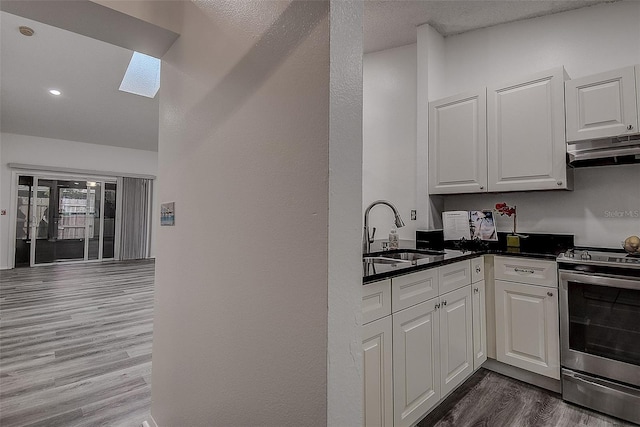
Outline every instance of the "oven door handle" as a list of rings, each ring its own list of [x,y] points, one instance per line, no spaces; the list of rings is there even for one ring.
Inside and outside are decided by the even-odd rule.
[[[584,274],[564,271],[560,270],[559,275],[559,279],[563,284],[570,281],[580,283],[598,286],[612,287],[628,289],[636,289],[640,290],[640,280],[634,279],[628,279],[615,276],[596,274]]]
[[[564,377],[568,377],[573,380],[577,382],[583,382],[593,386],[607,390],[612,390],[628,394],[631,394],[637,398],[640,398],[640,392],[633,388],[620,384],[614,382],[596,378],[591,376],[585,376],[575,372],[569,370],[563,369],[562,374]]]

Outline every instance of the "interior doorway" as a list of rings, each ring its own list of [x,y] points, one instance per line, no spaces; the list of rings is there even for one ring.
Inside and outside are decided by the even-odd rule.
[[[117,181],[94,177],[52,176],[41,176],[34,174],[19,174],[17,178],[16,228],[15,247],[15,267],[77,261],[95,261],[115,258],[116,236]]]

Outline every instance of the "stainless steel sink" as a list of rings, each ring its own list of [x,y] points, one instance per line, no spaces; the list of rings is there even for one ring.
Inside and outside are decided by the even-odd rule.
[[[414,252],[396,252],[383,255],[384,258],[391,258],[396,260],[409,261],[413,261],[421,259],[430,258],[434,257],[434,254],[426,254]]]
[[[409,263],[412,261],[408,260],[396,259],[387,257],[379,256],[372,256],[370,257],[363,257],[363,261],[368,263],[379,264],[394,264],[405,263]]]
[[[415,263],[419,260],[423,259],[432,258],[439,255],[443,255],[445,252],[435,251],[399,250],[401,251],[392,251],[380,253],[376,253],[375,255],[368,255],[363,257],[363,261],[365,262],[377,264],[388,264],[411,263]]]

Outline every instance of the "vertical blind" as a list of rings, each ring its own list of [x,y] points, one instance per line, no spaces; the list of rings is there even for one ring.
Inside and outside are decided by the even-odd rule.
[[[123,177],[122,186],[122,211],[120,245],[120,259],[124,260],[141,259],[148,257],[148,244],[149,198],[151,190],[151,180],[146,179]]]

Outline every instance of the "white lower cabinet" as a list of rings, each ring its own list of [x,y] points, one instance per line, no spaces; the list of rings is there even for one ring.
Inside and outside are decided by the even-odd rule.
[[[472,316],[472,298],[471,285],[448,293],[440,297],[440,346],[441,394],[445,396],[463,382],[473,371],[473,339]]]
[[[559,323],[557,288],[498,280],[495,280],[496,330],[496,352],[498,361],[556,379],[560,379],[559,348]]]
[[[366,285],[363,294],[363,314],[368,322],[363,327],[364,383],[364,423],[365,427],[378,426],[408,427],[416,424],[449,393],[462,383],[486,358],[486,332],[484,300],[484,279],[471,285],[470,260],[459,262]],[[388,311],[387,286],[391,292],[391,315],[385,315]],[[482,332],[476,338],[475,321],[481,325],[478,330]],[[482,288],[481,293],[473,294],[473,288]],[[476,342],[481,350],[475,351]],[[443,288],[455,289],[447,292]]]
[[[486,292],[485,281],[482,280],[472,284],[473,326],[473,369],[476,370],[487,360],[487,333],[486,310]]]
[[[420,419],[434,406],[439,402],[441,394],[440,387],[440,340],[439,336],[440,324],[440,317],[438,311],[439,298],[433,299],[393,314],[393,355],[394,359],[393,370],[394,392],[394,427],[410,426]]]
[[[394,426],[399,427],[411,426],[418,421],[447,394],[457,387],[473,372],[473,351],[472,308],[471,285],[462,288],[393,314],[394,402]]]
[[[392,355],[392,316],[386,316],[363,326],[364,389],[364,420],[365,426],[393,427],[393,400]]]

